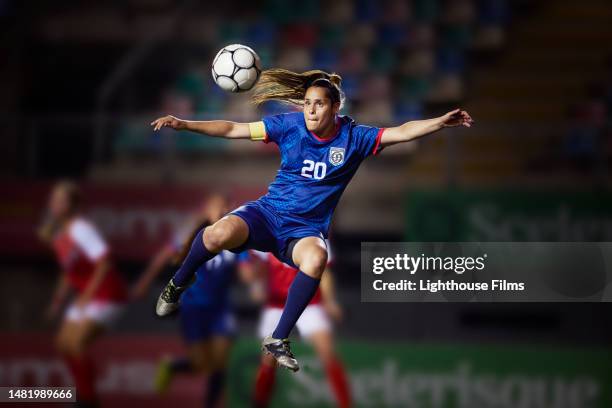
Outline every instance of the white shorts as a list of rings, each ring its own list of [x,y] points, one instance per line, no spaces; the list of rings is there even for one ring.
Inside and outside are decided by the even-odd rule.
[[[79,308],[73,303],[66,309],[65,316],[66,320],[76,322],[86,320],[92,320],[103,326],[108,326],[117,319],[123,309],[123,303],[112,302],[108,301],[98,301],[94,300]]]
[[[308,305],[298,320],[296,326],[301,337],[308,339],[313,334],[324,331],[328,332],[332,330],[332,325],[326,313],[321,305],[317,304]],[[283,309],[281,308],[267,306],[263,309],[259,323],[258,334],[262,339],[271,334],[276,327],[280,319]]]

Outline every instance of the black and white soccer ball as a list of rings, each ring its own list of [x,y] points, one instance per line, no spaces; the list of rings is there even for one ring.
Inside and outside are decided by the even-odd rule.
[[[225,47],[220,50],[215,57],[212,64],[212,75],[216,84],[224,90],[230,92],[242,92],[250,90],[258,81],[261,71],[260,58],[254,50],[247,46],[239,44],[233,44]]]

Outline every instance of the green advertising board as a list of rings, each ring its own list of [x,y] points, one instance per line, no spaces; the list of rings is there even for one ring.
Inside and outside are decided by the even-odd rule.
[[[532,241],[547,242],[568,241],[612,241],[612,194],[591,192],[548,192],[533,190],[512,191],[490,190],[460,190],[426,191],[410,191],[406,198],[406,241],[468,241],[491,242]]]
[[[556,349],[540,345],[534,347],[510,345],[445,345],[398,343],[341,342],[339,347],[348,375],[355,407],[454,408],[603,408],[612,406],[612,356],[603,349]],[[294,348],[303,368],[295,374],[279,369],[272,407],[331,407],[335,405],[321,365],[308,347],[297,343]],[[241,340],[236,344],[231,361],[228,400],[230,407],[249,407],[259,357],[257,340]]]

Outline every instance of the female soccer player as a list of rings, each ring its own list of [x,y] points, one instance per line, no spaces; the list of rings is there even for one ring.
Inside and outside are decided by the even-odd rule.
[[[93,363],[88,353],[88,347],[103,331],[110,322],[115,319],[122,308],[126,299],[126,289],[124,281],[110,260],[108,246],[93,224],[79,214],[80,192],[74,183],[62,182],[53,187],[48,206],[48,215],[39,233],[42,239],[52,246],[63,270],[47,313],[49,319],[56,316],[72,288],[78,295],[65,312],[64,319],[56,339],[58,350],[63,354],[75,380],[77,392],[77,398],[82,405],[96,404],[95,384],[95,373]]]
[[[327,268],[322,276],[320,288],[314,296],[297,321],[296,326],[301,336],[312,344],[327,375],[328,381],[339,408],[347,408],[351,405],[350,389],[343,366],[334,350],[334,346],[331,317],[337,320],[341,318],[342,311],[336,301],[331,272],[331,265],[332,261],[330,252]],[[258,330],[259,335],[264,338],[274,329],[280,318],[287,296],[290,285],[298,270],[282,262],[271,254],[251,251],[254,268],[252,268],[250,277],[243,274],[251,283],[255,289],[262,287],[262,281],[267,282],[265,292],[262,296],[255,292],[257,299],[265,301]],[[269,354],[264,354],[257,373],[253,397],[253,406],[257,408],[263,408],[268,406],[272,397],[276,373],[276,360]]]
[[[197,269],[195,283],[184,292],[181,298],[180,318],[182,335],[188,346],[188,357],[162,361],[158,370],[156,381],[156,387],[159,392],[164,392],[176,374],[206,375],[206,386],[205,407],[215,407],[222,397],[225,386],[226,368],[233,337],[236,329],[229,299],[229,291],[240,257],[229,251],[223,251]],[[150,285],[169,262],[175,257],[182,259],[183,249],[191,243],[193,236],[205,226],[213,224],[228,212],[228,200],[220,195],[214,195],[206,202],[190,225],[174,237],[173,242],[158,253],[136,284],[133,293],[134,297],[141,297],[147,292]]]
[[[299,269],[289,291],[285,308],[276,329],[262,343],[263,349],[274,356],[281,366],[296,371],[300,368],[291,352],[288,337],[292,328],[316,291],[327,262],[327,254],[325,242],[332,215],[342,193],[364,159],[371,155],[377,155],[384,147],[413,140],[447,127],[461,126],[470,127],[473,121],[467,112],[457,109],[437,118],[409,122],[388,129],[357,125],[350,117],[338,115],[345,99],[340,87],[341,77],[318,70],[296,73],[281,69],[263,71],[252,98],[257,105],[270,100],[278,100],[301,107],[303,111],[265,117],[261,122],[239,123],[218,120],[208,121],[185,121],[172,116],[161,117],[151,123],[155,131],[166,126],[174,129],[189,130],[209,136],[272,142],[278,144],[281,155],[281,166],[266,195],[237,209],[197,235],[188,256],[161,294],[157,306],[157,314],[164,315],[176,309],[179,296],[198,267],[221,250],[241,251],[248,248],[272,253],[284,262]]]

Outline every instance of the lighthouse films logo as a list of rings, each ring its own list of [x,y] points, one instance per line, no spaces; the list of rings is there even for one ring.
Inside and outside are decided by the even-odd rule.
[[[451,301],[480,302],[606,302],[612,300],[612,243],[499,242],[495,243],[362,243],[361,268],[361,286],[362,302],[446,302]]]

